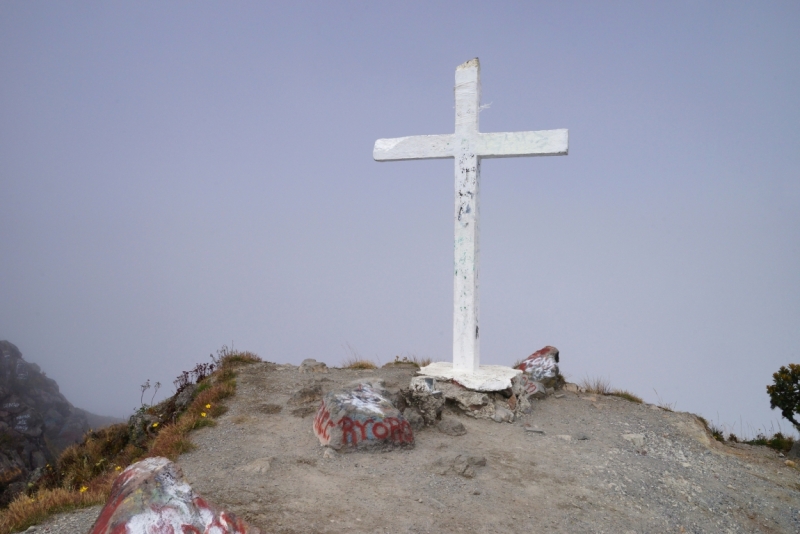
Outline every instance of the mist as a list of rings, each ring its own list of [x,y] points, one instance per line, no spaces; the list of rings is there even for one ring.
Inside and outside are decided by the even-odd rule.
[[[402,355],[452,359],[453,171],[451,160],[376,163],[371,150],[376,138],[451,133],[454,127],[453,78],[455,66],[479,56],[483,91],[482,132],[569,128],[570,149],[567,157],[484,160],[481,189],[481,363],[509,365],[548,344],[561,350],[561,370],[571,382],[599,376],[650,401],[701,415],[739,436],[792,429],[770,405],[765,389],[780,366],[800,361],[800,56],[800,5],[794,2],[546,3],[432,2],[408,5],[361,3],[84,3],[4,2],[0,12],[0,334],[56,381],[72,404],[99,414],[127,417],[142,403],[156,402],[174,392],[171,381],[224,346],[255,352],[267,361],[296,364],[310,357],[334,366],[353,354],[383,363]],[[155,397],[140,392],[146,380],[164,385]]]

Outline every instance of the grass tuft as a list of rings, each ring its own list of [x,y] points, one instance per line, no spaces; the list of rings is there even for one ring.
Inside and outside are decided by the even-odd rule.
[[[583,379],[580,385],[587,393],[591,393],[603,395],[610,395],[613,391],[608,380],[600,377],[590,378],[589,377]]]
[[[373,362],[369,360],[360,358],[351,358],[346,359],[343,363],[342,368],[347,369],[358,369],[362,370],[373,369],[377,369],[377,365]]]
[[[644,399],[626,390],[621,390],[613,389],[609,395],[619,397],[627,400],[631,402],[642,404]]]

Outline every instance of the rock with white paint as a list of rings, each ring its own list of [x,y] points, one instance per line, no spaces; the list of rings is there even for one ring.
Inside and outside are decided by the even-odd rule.
[[[158,457],[147,459],[133,464],[123,471],[115,481],[109,498],[91,530],[91,534],[191,532],[229,534],[260,534],[261,530],[249,526],[231,513],[214,507],[194,492],[184,479],[180,468],[165,458]]]
[[[557,348],[551,346],[547,346],[530,355],[521,362],[516,368],[523,371],[523,381],[526,388],[534,390],[527,393],[531,394],[535,394],[538,390],[555,387],[558,381],[559,375],[559,352]]]
[[[314,419],[313,429],[322,446],[327,446],[342,452],[373,449],[384,450],[402,447],[414,447],[414,435],[411,425],[389,399],[389,394],[381,380],[355,382],[344,388],[332,391],[325,395]]]

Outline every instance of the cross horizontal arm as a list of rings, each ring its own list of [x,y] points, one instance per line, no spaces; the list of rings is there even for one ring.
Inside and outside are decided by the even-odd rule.
[[[491,158],[558,155],[568,155],[568,129],[563,129],[551,130],[498,133],[479,133],[475,151],[480,158]]]
[[[373,153],[374,160],[379,161],[402,160],[429,159],[454,157],[452,146],[453,134],[444,135],[425,135],[386,139],[378,139],[375,143]]]

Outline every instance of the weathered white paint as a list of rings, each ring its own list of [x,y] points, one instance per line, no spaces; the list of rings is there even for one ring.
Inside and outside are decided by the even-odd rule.
[[[418,370],[419,375],[454,381],[469,389],[479,391],[502,391],[512,386],[511,380],[516,376],[523,374],[521,370],[499,365],[484,365],[473,371],[455,368],[451,362],[434,362]]]
[[[449,158],[455,159],[455,218],[453,356],[452,371],[476,375],[480,370],[479,323],[479,203],[480,163],[482,158],[558,155],[566,155],[568,151],[568,133],[566,129],[540,131],[498,133],[479,133],[480,92],[480,62],[475,58],[457,67],[455,75],[455,130],[454,134],[416,136],[376,140],[372,157],[377,161]]]

